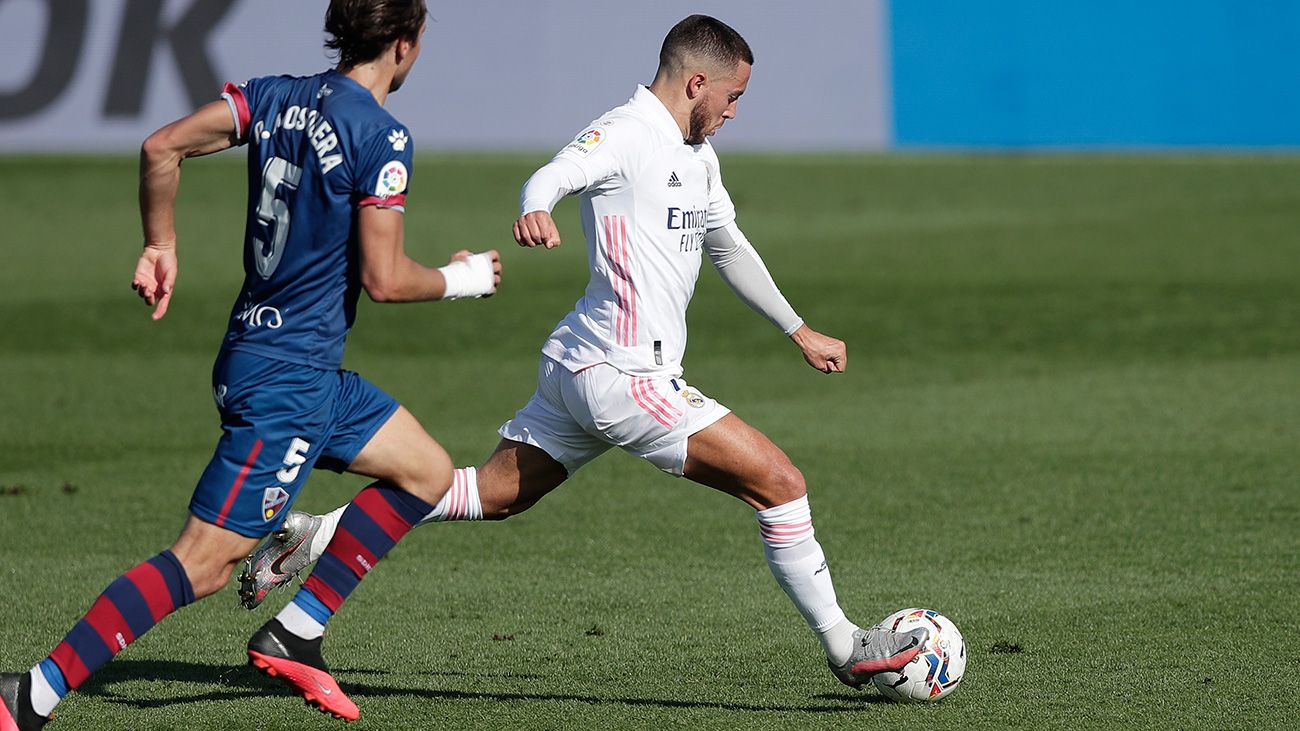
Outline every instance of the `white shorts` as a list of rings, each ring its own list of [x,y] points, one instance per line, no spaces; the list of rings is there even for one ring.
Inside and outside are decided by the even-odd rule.
[[[545,355],[540,362],[537,390],[528,403],[498,430],[501,437],[535,446],[563,465],[570,475],[614,445],[645,459],[664,471],[681,477],[686,459],[688,438],[726,416],[730,410],[677,378],[633,376],[604,363],[574,373]]]

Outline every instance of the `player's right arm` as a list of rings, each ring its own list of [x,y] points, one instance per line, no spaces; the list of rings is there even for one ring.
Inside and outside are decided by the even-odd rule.
[[[139,203],[144,237],[144,248],[134,273],[132,287],[148,306],[154,307],[153,319],[158,320],[166,314],[177,275],[176,238],[174,219],[174,206],[180,180],[180,164],[184,159],[209,154],[227,149],[239,143],[237,127],[225,100],[206,105],[193,113],[154,132],[142,145],[140,159]]]
[[[536,171],[523,186],[520,198],[520,216],[513,224],[513,235],[519,245],[527,247],[543,246],[549,250],[561,245],[560,235],[551,215],[554,206],[565,196],[599,187],[617,176],[627,165],[628,155],[635,154],[637,134],[626,124],[613,119],[598,122],[581,133],[546,165]]]
[[[525,184],[521,192],[521,215],[513,224],[513,235],[519,245],[527,247],[543,246],[548,249],[558,247],[561,243],[560,235],[551,214],[554,207],[563,197],[587,188],[587,178],[584,170],[573,161],[558,156],[552,161],[535,172]]]

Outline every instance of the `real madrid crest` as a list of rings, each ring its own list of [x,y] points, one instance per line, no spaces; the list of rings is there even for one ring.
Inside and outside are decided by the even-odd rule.
[[[689,390],[684,390],[680,391],[681,397],[693,408],[702,408],[705,404],[705,400],[703,396]]]

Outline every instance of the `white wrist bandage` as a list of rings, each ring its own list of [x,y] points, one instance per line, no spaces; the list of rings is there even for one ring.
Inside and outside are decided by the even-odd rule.
[[[485,252],[471,255],[468,259],[455,261],[437,270],[443,274],[446,285],[442,300],[450,300],[490,295],[495,292],[495,278],[491,256]]]

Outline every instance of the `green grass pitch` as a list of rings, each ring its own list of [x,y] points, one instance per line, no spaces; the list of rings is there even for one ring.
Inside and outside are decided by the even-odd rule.
[[[1255,157],[727,157],[727,179],[745,228],[793,304],[812,325],[849,342],[849,373],[829,378],[806,368],[793,345],[739,302],[706,264],[692,312],[686,377],[770,435],[804,471],[843,607],[862,624],[909,605],[936,608],[954,619],[968,639],[969,673],[955,696],[934,706],[899,706],[841,687],[827,671],[815,641],[765,568],[752,512],[733,500],[611,451],[530,512],[502,524],[441,525],[414,532],[366,582],[332,624],[325,654],[364,714],[354,728],[749,728],[753,729],[1296,728],[1300,697],[1300,159]],[[175,538],[192,488],[219,433],[208,374],[239,281],[245,181],[240,154],[186,164],[179,208],[181,275],[170,315],[154,324],[128,287],[139,239],[133,158],[0,158],[4,248],[0,298],[0,668],[25,670],[52,648],[109,581]],[[520,183],[544,156],[438,156],[419,159],[408,215],[408,249],[423,262],[442,263],[454,248],[500,247],[506,267],[501,294],[487,301],[362,307],[346,362],[401,399],[462,464],[480,464],[497,440],[494,429],[531,395],[540,343],[585,287],[585,251],[573,201],[561,204],[562,249],[520,251],[508,236]],[[63,703],[56,729],[306,729],[338,727],[243,665],[246,637],[289,597],[279,593],[254,615],[238,608],[234,587],[165,621]],[[298,505],[318,512],[349,500],[363,480],[316,472]]]

